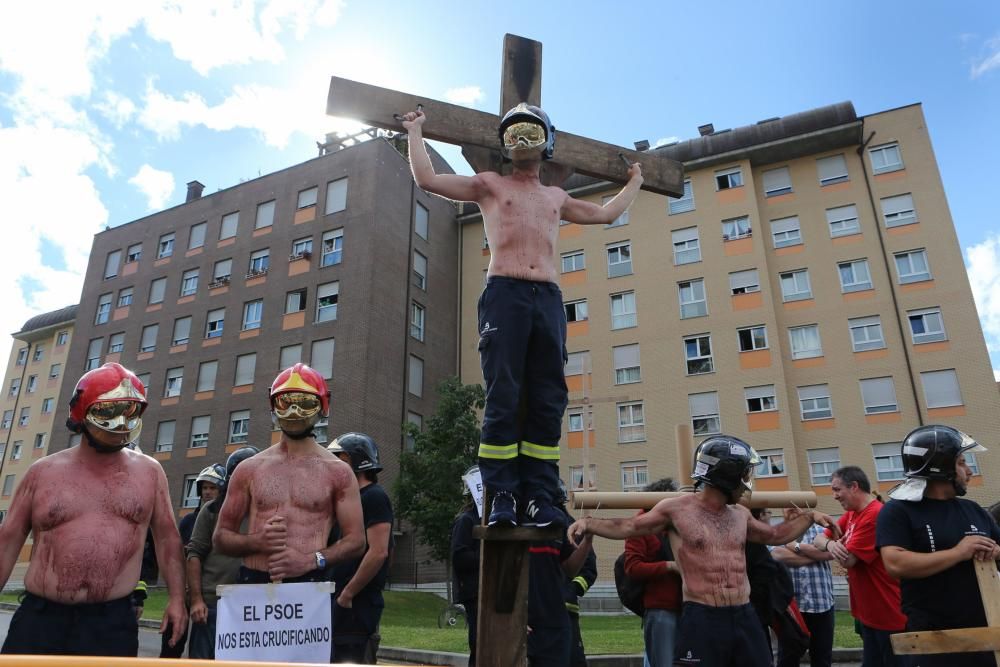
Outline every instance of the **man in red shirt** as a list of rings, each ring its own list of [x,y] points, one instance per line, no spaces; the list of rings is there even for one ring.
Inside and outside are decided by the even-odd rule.
[[[867,667],[891,667],[904,664],[893,654],[890,638],[891,633],[904,631],[906,619],[901,610],[900,588],[898,582],[887,573],[876,545],[876,518],[884,505],[871,494],[871,487],[867,475],[858,466],[846,466],[834,471],[831,480],[831,489],[834,497],[846,511],[837,522],[844,536],[838,540],[833,540],[829,529],[815,539],[814,544],[817,548],[832,553],[838,562],[847,569],[849,587],[851,614],[860,622],[863,645],[863,664]]]

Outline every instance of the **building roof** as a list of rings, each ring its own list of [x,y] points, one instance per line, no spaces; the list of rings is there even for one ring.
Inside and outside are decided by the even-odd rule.
[[[17,338],[21,338],[38,330],[47,328],[66,323],[72,323],[75,319],[78,305],[74,304],[55,311],[52,311],[35,316],[26,321],[21,330],[11,335]]]

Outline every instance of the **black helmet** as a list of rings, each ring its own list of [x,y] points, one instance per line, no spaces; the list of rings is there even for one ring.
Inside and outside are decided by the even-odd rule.
[[[234,471],[241,462],[259,453],[258,448],[251,446],[244,446],[232,452],[227,460],[225,468],[227,482],[231,478]]]
[[[196,490],[200,498],[201,495],[203,483],[207,482],[216,485],[221,493],[224,490],[226,482],[226,470],[221,464],[215,463],[203,469],[196,478]]]
[[[521,145],[531,148],[538,146],[544,146],[543,159],[552,159],[555,141],[555,128],[546,112],[539,107],[522,102],[514,107],[505,114],[499,127],[498,133],[505,155],[509,156],[509,150],[514,146]],[[519,137],[511,137],[509,142],[505,137],[507,129],[519,123],[529,123],[541,126],[544,130],[544,137],[533,138]]]
[[[919,427],[908,434],[902,442],[901,451],[905,477],[944,480],[955,480],[955,464],[959,455],[967,451],[986,451],[986,448],[964,433],[948,426],[940,425],[929,425]]]
[[[735,492],[740,489],[751,491],[753,471],[760,462],[760,458],[751,446],[742,440],[733,436],[720,435],[707,438],[700,443],[695,451],[693,469],[691,477],[698,483],[704,483],[717,488],[727,494],[732,503],[735,498]]]
[[[382,470],[382,466],[379,461],[378,446],[370,436],[362,433],[349,432],[339,436],[326,448],[335,454],[343,452],[349,455],[352,468],[355,472],[371,471],[376,473]]]

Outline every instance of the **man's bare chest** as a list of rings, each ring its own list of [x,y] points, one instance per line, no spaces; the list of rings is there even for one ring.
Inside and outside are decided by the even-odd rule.
[[[94,519],[108,521],[120,520],[139,525],[147,525],[150,520],[155,500],[155,485],[141,483],[124,475],[114,475],[107,479],[98,479],[84,476],[45,485],[46,493],[35,493],[35,501],[32,511],[32,524],[34,529],[41,531],[51,530],[68,525],[77,520],[89,520]]]
[[[708,555],[722,551],[737,550],[741,552],[745,544],[747,528],[745,518],[728,511],[720,514],[693,510],[674,520],[674,527],[683,540],[684,548],[690,552]]]
[[[251,494],[254,503],[259,510],[296,508],[312,512],[328,512],[332,502],[331,485],[328,472],[321,466],[277,467],[279,466],[259,469],[251,484]]]

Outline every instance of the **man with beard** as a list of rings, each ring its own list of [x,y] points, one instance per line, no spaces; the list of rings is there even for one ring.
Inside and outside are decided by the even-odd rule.
[[[147,404],[143,383],[133,373],[115,362],[84,373],[73,391],[67,427],[82,437],[79,445],[39,459],[29,468],[16,491],[6,520],[0,526],[0,587],[6,583],[29,532],[34,534],[34,549],[25,578],[25,595],[12,620],[1,652],[19,654],[95,655],[136,657],[138,652],[138,624],[131,597],[139,577],[147,529],[152,529],[157,559],[168,588],[169,598],[160,631],[172,626],[171,645],[178,641],[187,624],[181,546],[164,471],[157,461],[127,447],[138,439],[142,414]]]

